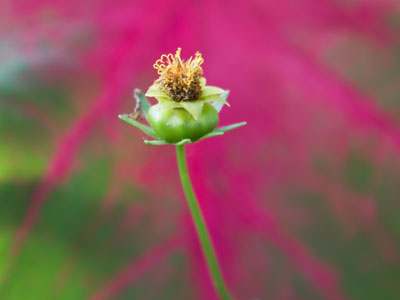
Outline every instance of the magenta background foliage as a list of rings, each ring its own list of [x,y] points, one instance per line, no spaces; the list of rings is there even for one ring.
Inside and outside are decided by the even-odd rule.
[[[220,116],[222,125],[246,120],[249,125],[224,135],[188,146],[188,161],[195,189],[205,215],[228,284],[237,300],[269,299],[286,300],[400,299],[400,201],[400,126],[399,81],[400,77],[399,34],[400,3],[396,0],[214,1],[136,1],[76,0],[40,1],[7,0],[0,3],[0,298],[5,300],[38,299],[194,299],[209,300],[218,299],[211,284],[180,186],[172,146],[152,147],[143,145],[143,133],[117,119],[119,113],[132,112],[134,105],[132,94],[134,88],[145,90],[158,77],[151,65],[163,54],[174,53],[179,46],[186,59],[199,50],[205,59],[204,70],[208,84],[229,89],[231,107],[223,109]]]

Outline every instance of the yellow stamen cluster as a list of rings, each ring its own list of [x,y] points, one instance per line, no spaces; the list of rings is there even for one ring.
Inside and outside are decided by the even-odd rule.
[[[202,81],[201,76],[203,73],[201,66],[203,64],[204,60],[199,52],[196,51],[195,58],[191,57],[187,61],[183,61],[180,56],[181,48],[178,48],[175,55],[171,54],[166,55],[162,55],[160,59],[156,61],[153,66],[157,71],[160,77],[157,81],[161,90],[167,93],[173,100],[178,102],[183,101],[191,101],[196,100],[200,97],[202,90]]]

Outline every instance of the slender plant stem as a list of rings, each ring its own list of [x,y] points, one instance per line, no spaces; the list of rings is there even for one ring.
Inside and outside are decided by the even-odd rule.
[[[202,212],[195,195],[193,189],[189,175],[186,159],[185,150],[185,145],[176,145],[177,159],[180,177],[182,184],[188,203],[192,217],[203,252],[204,255],[207,262],[208,269],[212,278],[213,284],[222,300],[233,300],[224,280],[215,252]]]

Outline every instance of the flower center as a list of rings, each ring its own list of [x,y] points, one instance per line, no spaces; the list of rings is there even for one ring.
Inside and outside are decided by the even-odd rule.
[[[201,66],[204,60],[199,52],[196,51],[195,58],[191,57],[187,61],[183,61],[180,56],[181,48],[178,48],[175,55],[170,54],[166,55],[162,55],[160,59],[156,61],[153,66],[161,77],[157,81],[161,90],[167,93],[173,100],[178,102],[185,101],[191,101],[196,100],[200,97],[202,90],[202,77],[203,71]]]

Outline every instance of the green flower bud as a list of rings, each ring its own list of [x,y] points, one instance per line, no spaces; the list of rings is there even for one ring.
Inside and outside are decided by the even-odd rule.
[[[213,131],[219,120],[217,111],[209,102],[219,102],[230,105],[219,95],[225,91],[220,88],[212,86],[206,86],[206,82],[205,78],[200,76],[203,74],[201,65],[204,61],[200,53],[197,52],[194,59],[191,56],[188,61],[183,61],[180,56],[181,49],[179,48],[175,54],[162,55],[160,59],[154,64],[154,68],[158,70],[159,78],[148,90],[145,95],[149,97],[155,97],[159,103],[151,107],[148,113],[148,121],[158,136],[168,142],[175,143],[185,139],[189,139],[194,141],[207,134]]]
[[[185,139],[196,140],[208,133],[214,130],[219,121],[218,114],[214,107],[210,103],[205,103],[200,114],[196,120],[193,117],[189,112],[182,108],[166,108],[161,103],[151,107],[148,112],[148,121],[151,126],[159,137],[170,143],[175,143]]]
[[[187,61],[183,61],[180,56],[181,49],[179,47],[175,55],[170,54],[161,56],[154,65],[160,76],[149,88],[144,96],[139,89],[135,89],[134,94],[136,105],[133,113],[119,115],[120,119],[139,129],[156,140],[144,140],[145,144],[152,145],[164,145],[173,144],[181,146],[211,137],[221,136],[226,132],[242,126],[247,122],[238,123],[216,128],[219,121],[219,114],[224,104],[230,106],[226,101],[229,91],[213,86],[206,86],[206,79],[202,77],[203,71],[201,66],[204,61],[200,53],[196,53],[195,58],[191,57]],[[151,106],[149,102],[145,96],[157,98],[158,104]],[[151,127],[139,122],[144,116]]]

